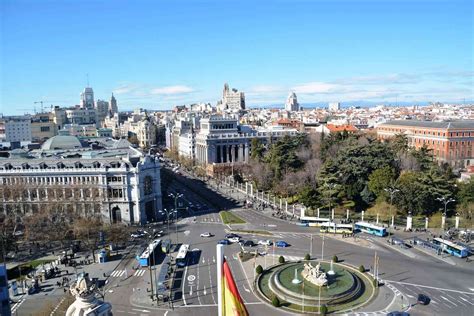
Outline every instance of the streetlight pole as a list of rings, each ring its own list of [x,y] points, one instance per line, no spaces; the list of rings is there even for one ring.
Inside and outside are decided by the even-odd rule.
[[[385,188],[384,191],[388,192],[390,195],[390,207],[391,205],[390,212],[390,216],[391,216],[390,220],[392,220],[393,216],[393,198],[394,194],[400,191],[400,190],[390,187],[389,188]],[[390,226],[394,227],[394,225],[393,221]]]
[[[451,198],[447,199],[449,198],[442,196],[444,197],[440,197],[436,199],[444,204],[444,211],[443,216],[446,217],[447,211],[447,205],[452,202],[455,202],[455,199]],[[445,228],[446,224],[444,224],[443,229],[443,239],[444,241],[445,233]]]

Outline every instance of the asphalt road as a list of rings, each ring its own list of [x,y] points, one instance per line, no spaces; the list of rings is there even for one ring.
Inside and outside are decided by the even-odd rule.
[[[409,308],[410,315],[472,315],[474,308],[474,267],[471,263],[460,266],[453,266],[434,257],[420,252],[414,259],[386,245],[384,239],[364,235],[366,247],[355,245],[348,240],[342,241],[328,236],[324,238],[324,255],[322,249],[323,239],[315,228],[303,227],[269,216],[268,212],[264,212],[241,208],[238,200],[227,199],[221,195],[228,190],[212,188],[199,180],[171,174],[167,188],[169,192],[185,194],[179,202],[183,210],[182,215],[178,222],[170,225],[169,235],[162,238],[170,238],[175,242],[189,244],[191,250],[187,267],[176,269],[173,285],[173,304],[150,302],[150,269],[137,268],[137,262],[132,256],[121,261],[119,265],[111,269],[105,291],[105,300],[112,303],[114,315],[217,315],[216,260],[215,255],[217,241],[223,238],[230,227],[222,224],[217,211],[224,209],[230,209],[249,223],[243,227],[256,230],[267,230],[273,233],[272,240],[284,240],[292,246],[285,248],[275,248],[274,255],[282,255],[291,260],[301,259],[308,252],[315,258],[331,259],[334,254],[346,263],[356,266],[363,265],[367,268],[372,268],[375,251],[380,258],[379,275],[396,296],[413,305]],[[253,294],[240,261],[234,256],[240,249],[239,244],[225,245],[225,253],[240,293],[251,315],[290,315],[263,303]],[[430,305],[422,306],[414,304],[419,293],[427,294],[431,299]],[[350,315],[374,315],[376,310],[362,310]],[[255,242],[265,238],[253,235],[242,235],[243,239],[251,239]],[[210,232],[215,236],[202,239],[199,235],[203,232]],[[271,265],[274,259],[269,254],[266,264]],[[160,269],[161,257],[153,269]],[[17,309],[18,315],[22,315],[21,307]],[[462,259],[452,258],[454,261]]]

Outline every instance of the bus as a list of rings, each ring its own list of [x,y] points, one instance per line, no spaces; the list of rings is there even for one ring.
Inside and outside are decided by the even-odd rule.
[[[337,224],[333,222],[329,223],[322,223],[320,227],[320,232],[325,233],[350,234],[352,234],[353,230],[353,225],[351,224]]]
[[[161,251],[166,254],[169,252],[171,244],[171,240],[169,239],[167,239],[163,241],[161,245]]]
[[[443,238],[434,238],[433,241],[434,244],[439,245],[441,250],[452,255],[462,258],[464,258],[468,256],[468,249],[465,247],[456,244],[450,241],[442,239]]]
[[[189,248],[189,245],[187,244],[183,244],[179,249],[178,254],[176,258],[176,262],[177,266],[182,267],[184,267],[187,263],[187,256]]]
[[[315,217],[303,216],[305,217],[301,217],[300,220],[301,226],[318,227],[322,225],[323,224],[329,223],[331,222],[330,218],[323,218]]]
[[[369,223],[363,222],[359,222],[355,223],[354,228],[355,231],[359,231],[378,236],[383,237],[387,235],[387,232],[385,227],[377,226]]]
[[[154,260],[156,256],[156,248],[160,246],[161,242],[161,240],[153,240],[145,249],[142,253],[138,258],[139,263],[141,267],[145,267],[154,264]],[[159,247],[158,250],[160,249]]]

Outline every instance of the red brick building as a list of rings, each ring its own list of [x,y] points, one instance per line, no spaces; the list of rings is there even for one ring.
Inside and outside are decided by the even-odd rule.
[[[396,121],[391,121],[381,124],[377,128],[377,138],[380,140],[388,139],[398,134],[403,134],[407,136],[409,145],[418,149],[424,146],[432,150],[433,156],[441,162],[446,162],[455,167],[465,167],[470,165],[474,165],[474,120],[464,120],[440,122],[408,120],[398,120]]]

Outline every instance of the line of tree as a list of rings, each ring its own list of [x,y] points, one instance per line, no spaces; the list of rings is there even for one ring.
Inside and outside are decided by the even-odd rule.
[[[415,215],[430,215],[443,209],[444,205],[438,198],[453,198],[457,201],[448,205],[448,211],[452,212],[456,209],[465,218],[471,218],[474,205],[474,186],[473,181],[457,184],[456,177],[449,164],[440,164],[434,160],[431,151],[425,147],[417,150],[408,146],[407,136],[401,134],[386,142],[380,142],[372,134],[350,134],[346,131],[329,135],[319,134],[301,134],[296,137],[285,137],[273,143],[263,144],[256,140],[252,141],[251,163],[239,169],[241,177],[253,181],[259,190],[272,191],[283,197],[290,197],[292,201],[298,201],[308,207],[314,208],[329,208],[329,204],[360,211],[379,205],[386,205],[390,203],[390,195],[386,189],[399,190],[393,196],[393,206],[404,213],[411,212]]]

